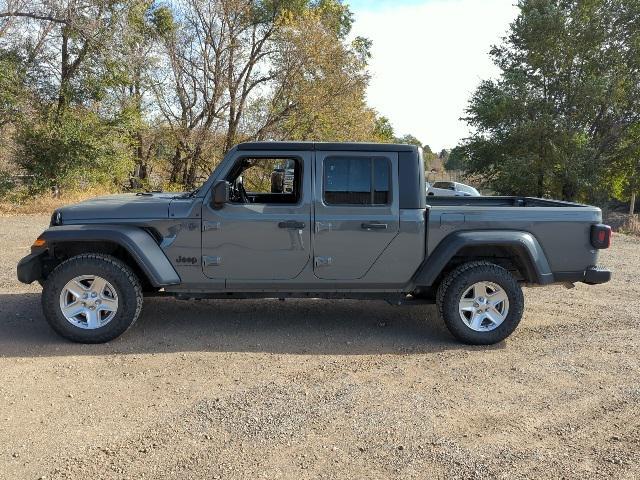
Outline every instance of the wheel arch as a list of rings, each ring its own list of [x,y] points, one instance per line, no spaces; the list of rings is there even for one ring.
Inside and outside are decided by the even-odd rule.
[[[172,285],[179,284],[181,279],[154,238],[146,231],[138,227],[118,225],[98,225],[94,226],[80,225],[65,225],[67,226],[51,227],[39,236],[45,240],[50,256],[57,258],[66,258],[85,253],[102,253],[112,255],[131,267],[143,283],[156,288]]]
[[[413,283],[420,287],[429,287],[438,284],[442,276],[463,263],[479,260],[486,260],[504,267],[508,270],[518,272],[522,281],[535,284],[547,284],[553,282],[553,275],[543,250],[536,238],[530,232],[501,230],[499,231],[465,231],[455,232],[444,238],[422,264],[414,276]]]

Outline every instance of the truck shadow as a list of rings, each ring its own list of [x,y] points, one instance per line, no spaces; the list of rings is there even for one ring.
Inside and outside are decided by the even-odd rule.
[[[56,335],[48,326],[41,312],[40,295],[35,293],[19,294],[0,294],[0,356],[13,357],[156,353],[202,351],[225,352],[256,352],[309,355],[350,355],[431,353],[451,349],[465,349],[470,348],[456,342],[448,333],[432,305],[419,305],[394,307],[380,301],[322,300],[230,300],[180,301],[170,298],[146,298],[142,316],[134,326],[120,338],[103,345],[82,345],[69,342]],[[492,348],[503,348],[502,344]]]

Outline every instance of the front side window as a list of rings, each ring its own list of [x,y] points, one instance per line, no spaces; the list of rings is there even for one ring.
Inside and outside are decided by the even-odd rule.
[[[300,198],[301,173],[300,159],[296,158],[241,158],[236,164],[226,179],[231,183],[230,194],[230,200],[235,203],[286,204],[297,204]]]
[[[324,160],[323,194],[325,203],[331,205],[384,205],[390,203],[390,163],[388,159],[379,157],[329,157]]]

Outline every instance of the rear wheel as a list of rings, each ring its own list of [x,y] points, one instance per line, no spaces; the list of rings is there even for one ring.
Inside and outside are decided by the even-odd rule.
[[[99,254],[84,254],[69,259],[59,265],[48,277],[43,288],[42,301],[44,314],[51,327],[60,335],[70,340],[85,343],[101,343],[109,341],[119,336],[135,323],[140,314],[142,306],[142,289],[136,276],[126,264],[111,256]]]
[[[484,345],[497,343],[508,337],[515,329],[521,320],[524,308],[524,299],[521,288],[516,280],[506,269],[488,262],[470,262],[460,266],[448,274],[440,285],[436,299],[439,311],[447,327],[455,337],[465,343]]]

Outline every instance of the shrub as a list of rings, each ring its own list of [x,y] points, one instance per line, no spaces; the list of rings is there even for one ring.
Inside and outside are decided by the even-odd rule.
[[[89,188],[95,186],[110,188],[123,185],[133,167],[134,162],[130,140],[125,128],[116,128],[117,123],[103,120],[95,113],[83,111],[69,111],[59,116],[50,113],[38,122],[20,124],[16,135],[17,155],[16,162],[26,173],[34,175],[35,180],[31,186],[32,191],[40,192],[56,187],[63,189]]]

